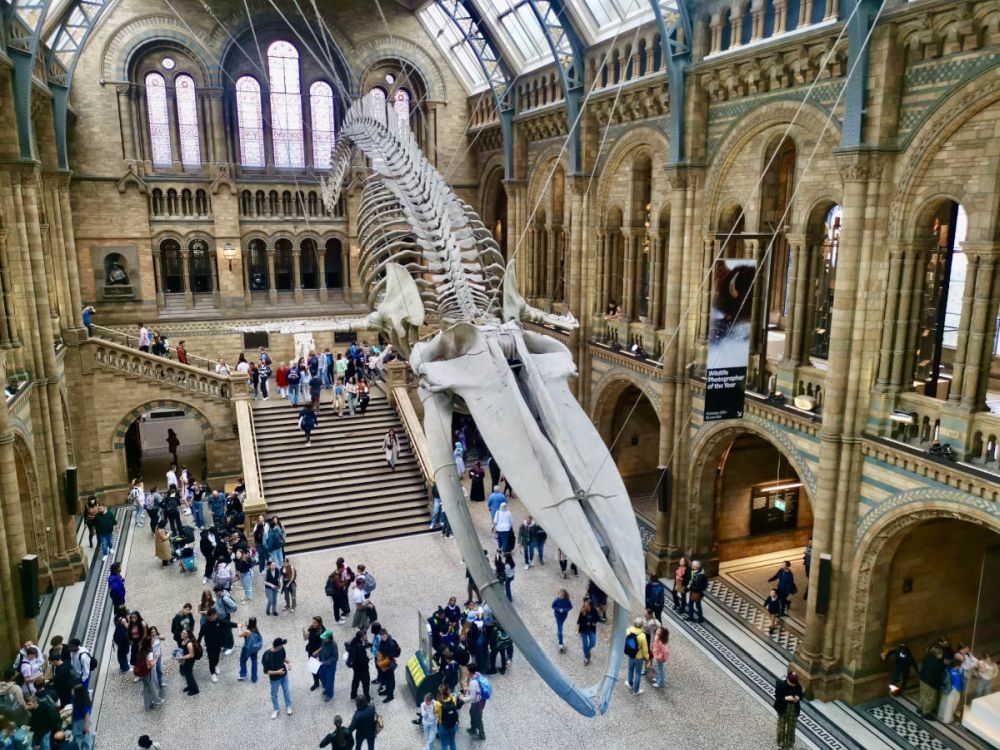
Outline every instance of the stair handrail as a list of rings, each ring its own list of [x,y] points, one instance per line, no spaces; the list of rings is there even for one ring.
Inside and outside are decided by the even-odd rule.
[[[111,343],[115,343],[130,349],[138,351],[139,337],[95,324],[91,324],[91,337]],[[187,353],[187,365],[200,369],[204,369],[216,374],[216,363],[203,357]],[[185,364],[180,362],[168,352],[168,356],[164,357],[157,355],[151,355],[171,362],[175,364]]]
[[[237,433],[240,440],[241,463],[245,490],[244,510],[247,528],[252,530],[257,515],[266,513],[267,509],[263,489],[252,404],[245,382],[245,374],[232,373],[230,377],[234,396],[232,400],[236,419]]]
[[[429,485],[433,485],[435,481],[434,474],[424,432],[419,418],[410,400],[408,389],[405,385],[392,387],[392,402],[403,426],[408,436],[411,449],[422,471],[425,481]]]

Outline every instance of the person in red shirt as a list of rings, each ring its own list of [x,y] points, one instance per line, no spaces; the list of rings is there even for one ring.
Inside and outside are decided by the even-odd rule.
[[[178,361],[183,364],[189,364],[184,340],[181,340],[178,345],[176,352]]]
[[[288,383],[288,368],[283,360],[279,365],[275,373],[276,383],[278,387],[280,398],[287,398]]]

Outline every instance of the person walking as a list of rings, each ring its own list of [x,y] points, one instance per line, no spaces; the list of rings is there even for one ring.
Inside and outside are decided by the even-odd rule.
[[[573,607],[566,589],[560,589],[556,597],[552,603],[552,607],[557,627],[557,633],[558,643],[560,654],[565,652],[563,632],[564,624],[570,611]]]
[[[190,630],[182,630],[180,637],[181,643],[179,649],[174,653],[179,664],[179,672],[185,680],[187,686],[182,690],[190,696],[196,695],[200,692],[199,687],[193,675],[194,664],[201,656],[201,646],[192,638]]]
[[[156,656],[153,651],[151,639],[147,635],[143,640],[139,648],[136,661],[132,671],[142,684],[143,707],[148,710],[163,704],[163,700],[160,695],[158,683],[155,676]]]
[[[114,562],[111,566],[108,581],[108,589],[109,595],[115,607],[120,607],[125,604],[126,590],[124,578],[121,572],[121,562]]]
[[[267,546],[269,558],[273,559],[279,567],[283,565],[284,561],[284,548],[286,540],[285,530],[277,516],[272,516],[270,520]]]
[[[247,663],[250,667],[249,677],[251,682],[255,684],[258,680],[258,655],[264,644],[262,635],[259,631],[256,618],[250,617],[246,624],[238,626],[238,634],[243,640],[239,660],[240,665],[238,681],[245,681],[248,676]]]
[[[776,589],[772,588],[767,596],[764,600],[763,605],[769,616],[769,623],[768,634],[771,635],[780,624],[779,618],[781,613],[781,602]]]
[[[161,567],[166,567],[170,565],[173,559],[173,555],[170,543],[170,535],[167,529],[167,521],[164,519],[158,523],[154,536],[154,543],[155,555],[161,562]]]
[[[909,677],[911,672],[918,672],[916,660],[914,656],[906,643],[900,642],[895,648],[885,655],[885,661],[892,662],[892,670],[890,680],[890,695],[905,694]]]
[[[355,750],[360,750],[366,743],[368,750],[374,750],[377,731],[376,716],[375,708],[369,702],[368,697],[357,697],[355,701],[356,710],[348,727],[348,731],[353,734],[355,741]]]
[[[243,590],[244,597],[241,603],[246,604],[252,602],[253,596],[253,564],[249,556],[241,549],[236,549],[233,562]]]
[[[591,658],[591,654],[596,645],[596,633],[597,623],[599,619],[598,613],[595,611],[589,598],[585,598],[577,619],[578,632],[580,637],[584,660],[584,665],[589,665]]]
[[[679,560],[674,573],[674,583],[672,591],[673,607],[676,612],[683,613],[686,609],[686,595],[691,576],[690,569],[687,558],[682,556]]]
[[[666,665],[670,657],[670,652],[668,644],[669,638],[669,631],[664,627],[660,626],[656,631],[652,643],[651,651],[653,661],[656,667],[656,676],[653,682],[653,687],[657,688],[661,688],[665,685]]]
[[[277,607],[278,595],[281,585],[281,573],[274,559],[269,559],[265,573],[265,592],[267,604],[266,609],[266,614],[277,616],[278,612]]]
[[[463,444],[459,441],[454,442],[453,457],[457,473],[459,477],[462,477],[466,472],[464,458],[465,450]]]
[[[102,562],[106,561],[109,555],[114,552],[113,543],[113,539],[114,529],[117,524],[117,520],[115,515],[110,509],[103,505],[99,505],[97,513],[94,518],[94,525],[101,551],[102,558]]]
[[[493,530],[496,536],[498,550],[505,552],[510,552],[513,548],[513,517],[506,502],[502,502],[499,509],[493,517]]]
[[[189,362],[186,347],[186,340],[180,340],[177,347],[176,352],[178,362],[182,364],[189,364]]]
[[[351,697],[353,701],[356,697],[360,686],[365,698],[370,698],[370,678],[368,645],[363,631],[358,630],[348,646],[347,667],[352,670]]]
[[[347,399],[347,403],[349,416],[354,416],[358,398],[358,386],[354,377],[352,376],[348,378],[345,388]]]
[[[277,637],[273,642],[271,648],[262,655],[261,662],[262,668],[270,680],[270,690],[272,709],[271,720],[276,719],[280,712],[280,707],[278,695],[280,689],[283,694],[287,715],[293,715],[293,709],[289,686],[288,673],[290,665],[283,647],[288,641]]]
[[[533,564],[535,550],[537,538],[537,531],[538,527],[534,524],[532,516],[529,514],[518,528],[518,542],[522,548],[525,570],[531,568]]]
[[[383,441],[382,447],[386,462],[394,472],[398,461],[400,448],[399,441],[394,429],[390,428]]]
[[[71,717],[71,731],[78,750],[93,750],[95,739],[91,724],[92,704],[88,690],[83,684],[77,684],[72,691],[71,704],[72,708]]]
[[[301,374],[298,365],[295,361],[291,361],[286,375],[288,398],[291,405],[296,406],[299,400],[299,392],[301,380]]]
[[[281,361],[275,371],[275,380],[278,390],[278,394],[280,398],[284,399],[288,397],[288,375],[289,369],[285,362]]]
[[[101,506],[99,505],[95,496],[90,496],[87,499],[84,509],[84,521],[88,531],[88,542],[90,548],[94,548],[94,542],[97,537],[97,532],[95,522],[96,517],[100,511]]]
[[[208,665],[212,682],[218,682],[218,665],[222,651],[227,646],[229,631],[237,626],[233,623],[220,618],[217,610],[213,607],[207,611],[208,620],[201,626],[198,638],[203,644],[208,657]]]
[[[484,482],[485,474],[485,470],[482,466],[481,462],[477,460],[471,469],[469,469],[470,485],[470,492],[469,499],[473,502],[481,502],[486,499]]]
[[[919,670],[920,684],[920,703],[918,711],[918,715],[924,718],[933,718],[938,706],[940,695],[940,689],[946,677],[946,667],[944,659],[944,652],[941,647],[936,644],[930,647],[925,654]]]
[[[344,557],[336,559],[336,570],[329,575],[325,589],[325,593],[332,599],[335,622],[339,624],[350,615],[350,607],[348,596],[350,586],[355,577],[353,571],[345,565]]]
[[[708,585],[708,581],[707,576],[702,568],[700,561],[694,560],[691,565],[691,575],[688,587],[689,608],[688,613],[684,619],[701,623],[705,622],[703,614],[702,600]],[[697,617],[694,615],[697,610]]]
[[[450,688],[443,683],[439,689],[438,699],[435,704],[437,723],[441,750],[457,750],[455,739],[459,724],[459,709],[464,705],[460,697],[452,695]]]
[[[655,574],[650,574],[649,579],[645,587],[645,605],[648,610],[651,610],[655,618],[658,622],[662,622],[662,614],[665,602],[666,587]]]
[[[281,590],[284,600],[284,605],[283,610],[288,610],[293,613],[295,612],[297,587],[297,570],[292,566],[290,558],[286,558],[281,569]]]
[[[376,609],[366,594],[366,581],[364,577],[359,576],[355,578],[350,594],[351,601],[354,608],[354,613],[351,625],[354,628],[363,632],[367,631],[368,626],[374,620],[373,613]]]
[[[318,425],[318,419],[315,410],[315,405],[312,403],[307,403],[300,411],[298,417],[298,424],[299,428],[305,435],[305,445],[311,445],[311,433],[315,430]]]
[[[268,383],[271,376],[272,372],[269,362],[262,357],[257,367],[257,371],[260,394],[263,401],[267,401],[269,397]]]
[[[778,571],[773,576],[768,579],[768,582],[777,582],[775,587],[781,604],[781,610],[778,617],[784,617],[790,605],[789,601],[789,597],[797,592],[790,561],[785,560]]]
[[[796,724],[800,709],[800,704],[803,694],[803,689],[799,682],[799,676],[794,670],[790,670],[784,679],[779,678],[776,682],[775,689],[774,707],[777,713],[777,745],[779,750],[793,750],[795,743]]]
[[[395,672],[397,668],[397,660],[401,654],[401,649],[398,643],[385,628],[382,628],[376,664],[380,679],[381,687],[379,692],[385,695],[383,703],[391,702],[394,698],[394,694],[396,681]]]
[[[486,737],[483,721],[483,712],[486,704],[491,695],[492,689],[489,682],[485,676],[479,674],[477,665],[469,664],[469,677],[465,693],[461,696],[463,702],[470,705],[470,725],[468,732],[474,741],[485,741]]]
[[[322,633],[326,630],[321,617],[314,615],[308,627],[304,628],[302,632],[303,638],[306,641],[305,650],[307,658],[317,657],[320,648],[322,644]],[[309,691],[314,691],[320,687],[320,679],[317,672],[313,672],[310,668],[313,683]]]
[[[346,392],[342,378],[337,378],[335,385],[333,387],[333,397],[331,407],[337,414],[338,417],[342,417],[345,406],[345,396]]]
[[[644,692],[641,687],[641,678],[645,661],[649,659],[649,650],[645,632],[644,631],[644,620],[640,617],[634,620],[632,624],[626,631],[624,646],[624,652],[628,660],[628,683],[634,695],[639,695]]]

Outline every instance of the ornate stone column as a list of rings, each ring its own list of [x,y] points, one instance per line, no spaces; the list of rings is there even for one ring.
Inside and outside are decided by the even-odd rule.
[[[711,34],[711,38],[709,54],[714,54],[721,51],[721,44],[722,22],[720,13],[716,12],[711,17],[710,24]]]
[[[894,357],[892,349],[896,328],[899,324],[899,317],[901,302],[901,288],[903,283],[904,267],[903,259],[904,251],[899,242],[893,242],[889,249],[889,262],[883,323],[881,334],[879,361],[876,377],[875,390],[881,392],[888,390],[891,378]]]
[[[915,308],[914,301],[919,299],[920,275],[919,271],[923,248],[910,246],[900,248],[902,263],[897,316],[892,334],[891,366],[889,378],[889,390],[896,393],[912,388],[912,367],[908,364],[912,355],[908,350],[911,336],[915,323],[912,312]]]
[[[730,18],[731,33],[730,36],[730,49],[737,48],[742,46],[742,36],[743,16],[738,6],[731,9]]]
[[[751,38],[751,42],[757,41],[763,38],[763,3],[758,0],[752,0],[751,9],[751,21],[752,25]]]
[[[321,302],[327,302],[328,298],[328,291],[326,279],[325,264],[326,250],[324,245],[318,245],[316,250],[318,267],[318,276],[319,282],[318,286],[319,298]]]
[[[788,306],[791,311],[791,315],[786,333],[784,356],[785,364],[790,367],[798,367],[803,361],[804,325],[808,301],[808,261],[805,238],[801,235],[785,235],[791,255],[790,275],[792,280],[790,287]]]
[[[275,250],[272,246],[267,249],[267,259],[269,283],[269,299],[272,305],[277,303],[278,297],[276,286],[275,263]]]
[[[172,168],[176,173],[183,169],[179,136],[179,130],[177,118],[176,95],[176,90],[174,86],[168,85],[166,89],[169,128],[171,148]]]
[[[117,84],[116,89],[122,137],[124,159],[128,162],[133,162],[137,160],[135,125],[133,119],[133,106],[131,94],[131,84]]]
[[[989,373],[989,364],[992,358],[997,315],[1000,302],[1000,278],[998,274],[998,261],[1000,257],[1000,242],[970,242],[966,241],[962,249],[968,260],[965,291],[960,329],[966,336],[965,360],[960,369],[957,360],[955,366],[955,376],[949,401],[960,400],[962,411],[980,411],[986,408],[985,399]],[[966,323],[967,302],[971,320]],[[969,273],[974,263],[976,268],[974,276]]]
[[[763,299],[764,275],[768,269],[762,268],[764,247],[758,239],[750,239],[745,242],[748,253],[753,259],[756,265],[757,281],[754,285],[752,297],[750,343],[750,353],[751,359],[761,352],[761,332],[762,320],[761,315],[767,315],[767,301]],[[759,366],[763,367],[765,363],[759,362]]]
[[[75,242],[75,234],[69,192],[69,175],[65,174],[60,182],[57,193],[57,200],[61,216],[62,227],[71,302],[71,317],[66,323],[72,328],[82,328],[82,302],[80,286],[78,257]]]
[[[180,251],[182,266],[182,290],[186,306],[190,308],[194,306],[194,299],[190,283],[190,249],[186,247],[182,247]]]
[[[244,298],[244,304],[247,309],[252,305],[252,299],[250,275],[249,250],[244,246],[241,265],[242,267],[243,282]]]
[[[608,233],[602,229],[597,231],[598,245],[597,253],[596,284],[595,283],[596,290],[593,313],[599,315],[605,312],[607,301],[608,238]]]
[[[636,286],[635,279],[637,263],[637,248],[638,232],[630,227],[622,230],[622,236],[624,240],[624,255],[623,316],[627,322],[636,318]]]
[[[154,280],[156,291],[156,299],[158,308],[162,309],[165,303],[164,284],[164,277],[162,252],[160,247],[154,246],[152,249],[153,260]]]
[[[786,31],[787,19],[786,20],[787,6],[787,0],[774,0],[775,15],[774,28],[773,32],[775,36]]]
[[[656,330],[662,327],[661,315],[662,311],[662,281],[665,265],[664,243],[662,234],[654,229],[649,231],[651,257],[650,282],[650,295],[649,316],[652,328]]]
[[[545,261],[546,265],[546,288],[544,292],[545,297],[550,303],[554,301],[557,284],[559,248],[559,227],[554,225],[548,225],[546,228],[546,241],[547,249]]]
[[[810,25],[813,8],[814,0],[802,0],[800,8],[800,13],[797,26],[800,29]]]
[[[296,304],[302,303],[304,298],[301,281],[301,247],[295,246],[292,250],[293,280],[293,293]]]
[[[11,281],[10,268],[7,259],[7,229],[0,229],[0,348],[5,349],[11,347],[16,334],[12,319],[13,305],[13,300],[9,293]]]

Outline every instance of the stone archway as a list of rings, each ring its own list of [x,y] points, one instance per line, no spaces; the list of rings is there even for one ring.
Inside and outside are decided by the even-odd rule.
[[[850,566],[854,573],[846,600],[852,603],[845,636],[847,673],[853,676],[847,690],[851,702],[862,702],[884,694],[886,687],[885,666],[881,657],[885,647],[901,640],[907,641],[918,658],[922,655],[926,638],[941,634],[968,639],[972,631],[963,623],[946,619],[969,606],[968,599],[948,601],[948,591],[963,598],[953,586],[959,576],[977,585],[981,570],[969,571],[958,557],[991,546],[1000,547],[1000,519],[965,493],[949,490],[937,492],[928,489],[903,492],[887,500],[860,521],[855,558]],[[993,627],[1000,621],[1000,607],[991,618]],[[991,636],[994,642],[1000,639],[1000,629]],[[940,587],[946,592],[944,597],[933,593]],[[936,549],[933,555],[926,554],[929,545]],[[899,626],[909,617],[910,627]],[[953,553],[948,553],[947,544],[955,546]],[[931,603],[919,601],[929,596]],[[946,530],[945,523],[955,525]],[[902,608],[910,613],[892,610]]]
[[[812,532],[812,501],[816,493],[816,479],[809,465],[790,441],[766,422],[748,416],[743,419],[704,425],[695,436],[691,451],[692,459],[687,482],[687,530],[684,546],[696,556],[713,562],[804,546]]]
[[[143,438],[137,426],[150,414],[175,412],[178,418],[192,424],[191,437],[179,436],[181,451],[179,455],[183,463],[185,457],[183,451],[185,444],[199,441],[198,449],[188,455],[192,463],[189,467],[192,473],[199,478],[203,475],[207,460],[206,449],[216,438],[211,424],[203,413],[189,404],[172,400],[158,400],[148,402],[133,409],[120,420],[112,435],[112,449],[116,455],[119,471],[117,479],[123,484],[130,483],[136,468],[145,473],[148,456],[140,453],[138,465],[130,466],[129,455],[138,440],[140,446]],[[154,476],[143,478],[153,485],[162,486],[163,474],[171,461],[168,450],[163,450],[167,445],[165,435],[168,428],[164,426],[162,439],[155,439],[156,449],[154,453],[160,459],[153,462],[156,470]],[[177,432],[177,424],[169,427]]]
[[[645,385],[622,378],[609,383],[598,395],[594,421],[598,431],[608,447],[631,499],[635,511],[655,523],[660,475],[661,425],[656,404],[646,390]]]
[[[46,526],[37,470],[32,449],[22,435],[15,433],[14,444],[15,469],[17,478],[21,519],[21,529],[24,539],[24,547],[27,554],[37,554],[42,561],[48,561],[48,542],[45,531]]]

